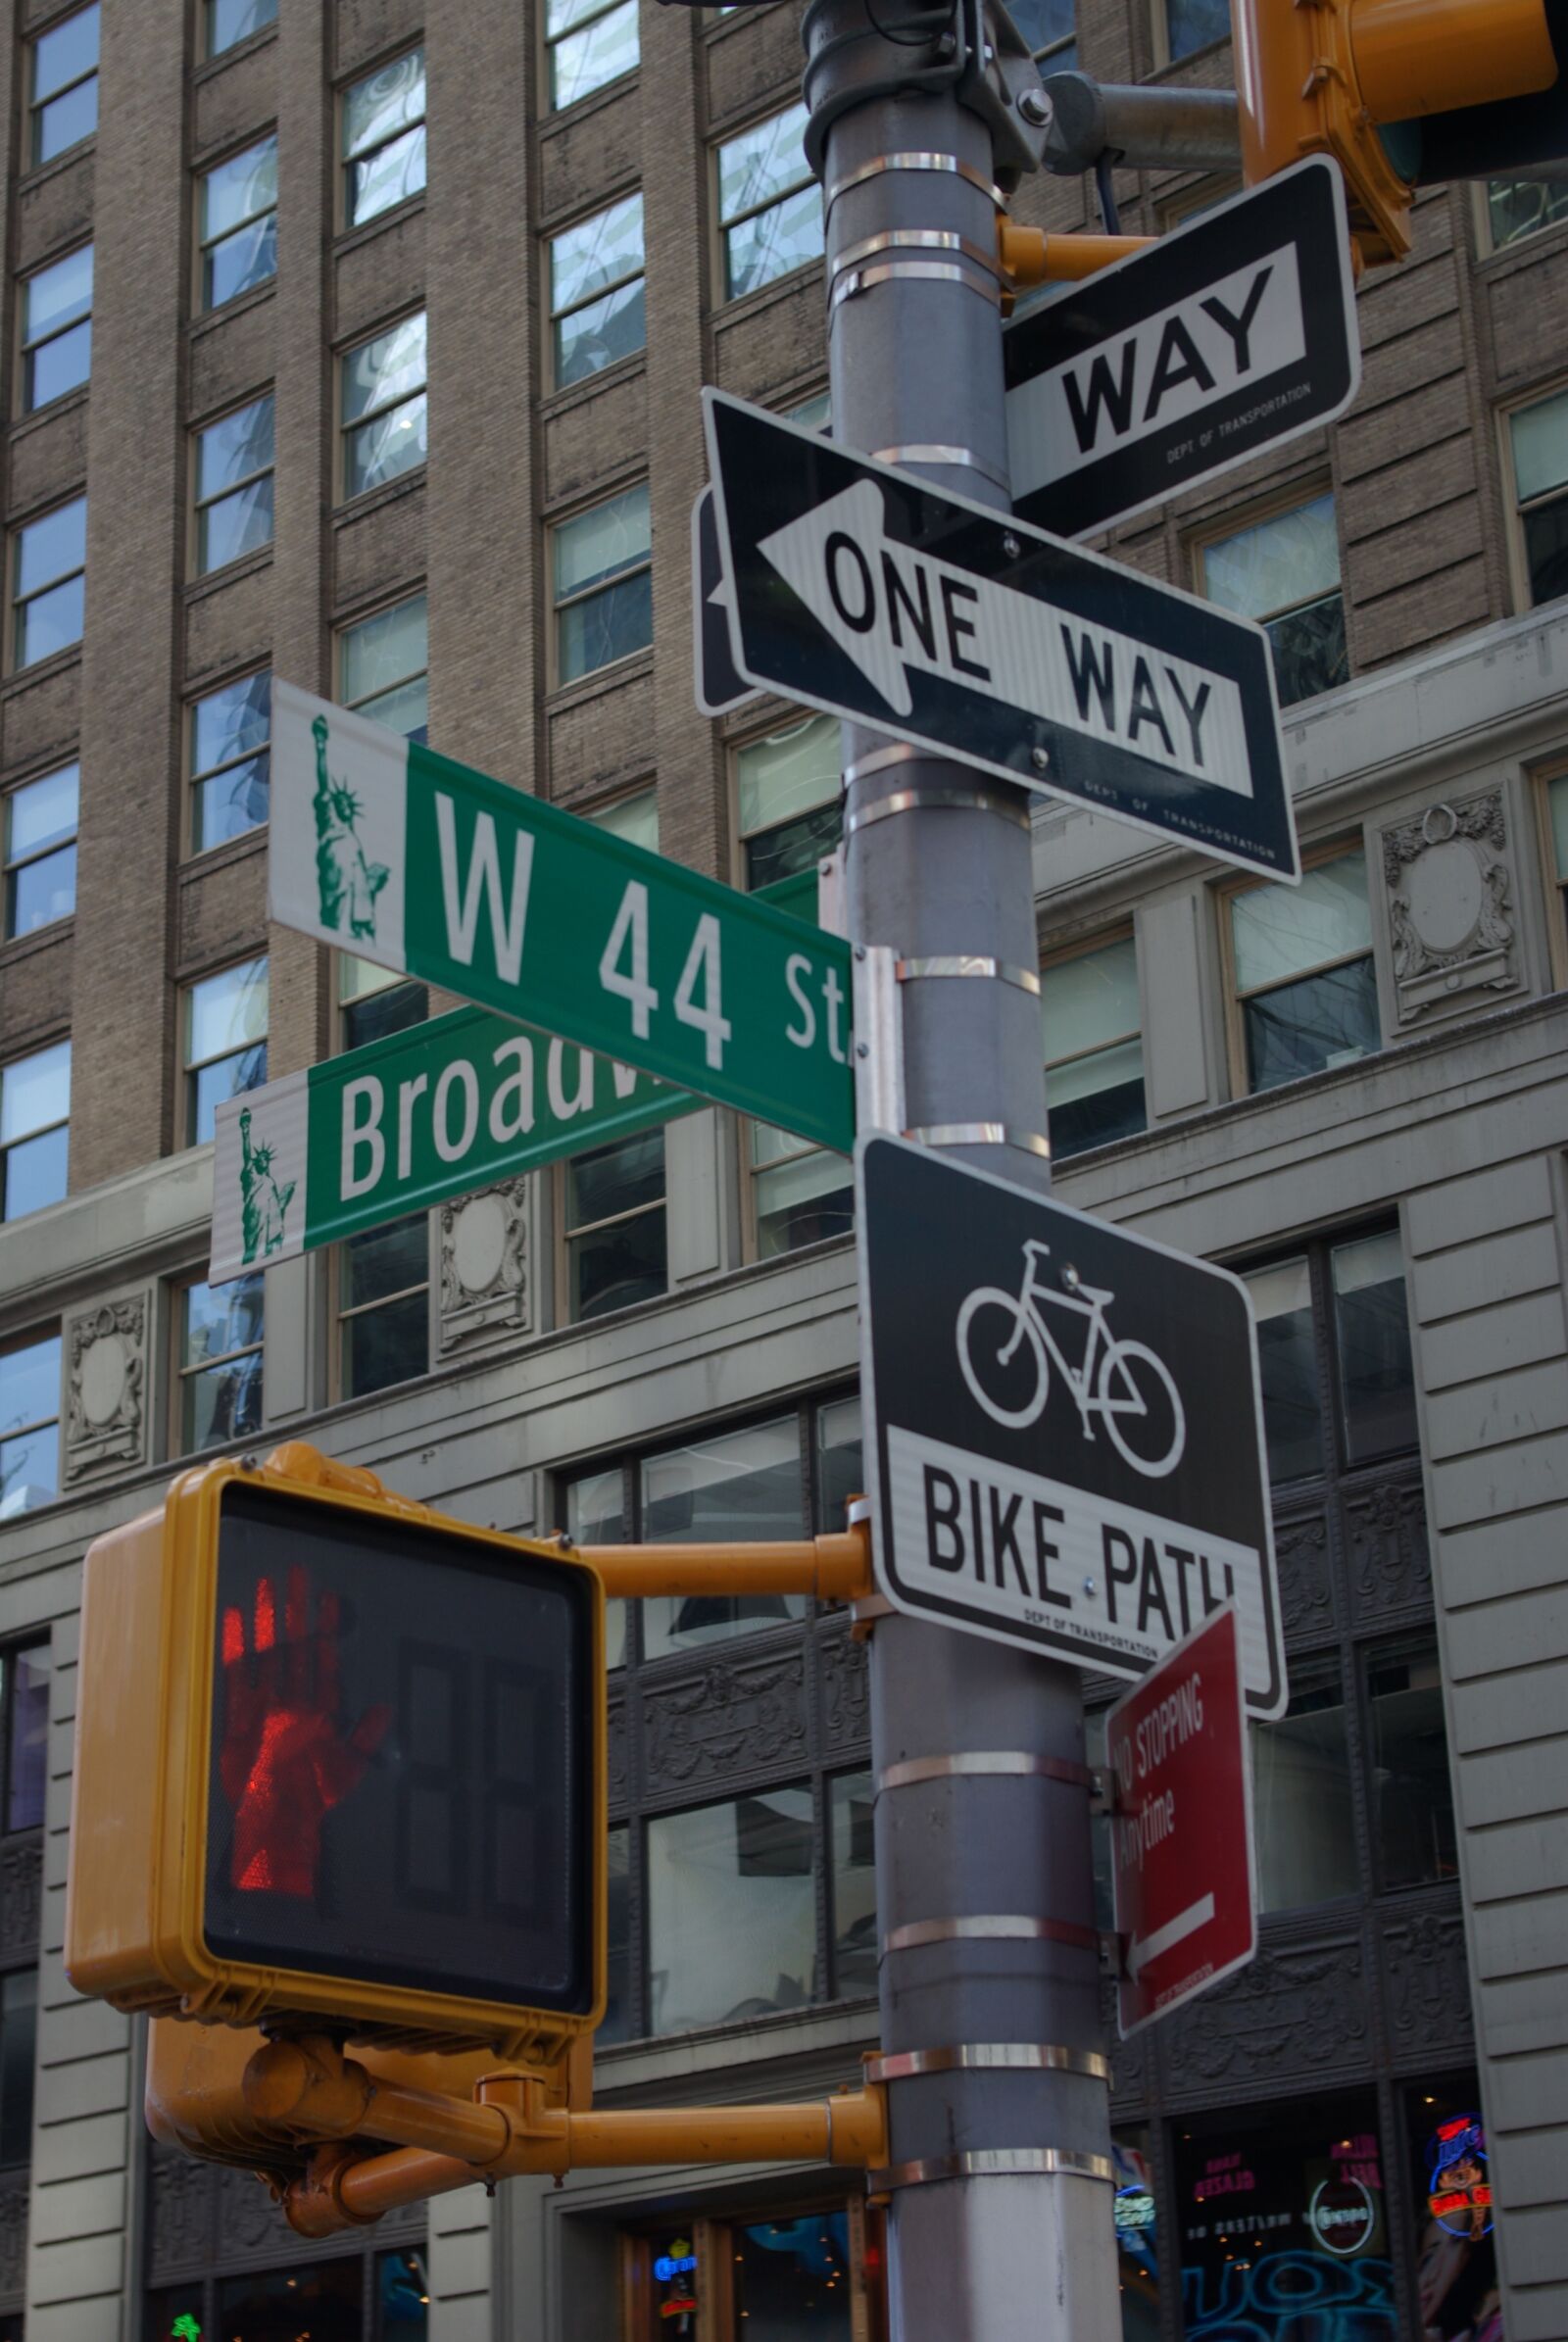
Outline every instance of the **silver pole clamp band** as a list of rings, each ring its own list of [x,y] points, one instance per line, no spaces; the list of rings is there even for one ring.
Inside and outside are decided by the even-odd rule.
[[[1111,2185],[1116,2183],[1111,2159],[1095,2154],[1050,2147],[976,2150],[899,2164],[866,2172],[869,2192],[879,2194],[904,2187],[975,2176],[1031,2175],[1077,2176]]]
[[[1005,493],[1010,485],[1004,474],[972,451],[962,447],[938,443],[907,443],[870,450],[873,460],[895,464],[911,464],[973,469]]]
[[[830,274],[834,277],[883,253],[894,251],[922,251],[963,256],[996,277],[1002,273],[995,254],[953,230],[910,227],[884,229],[845,247],[831,260]]]
[[[848,837],[874,823],[900,814],[927,809],[961,809],[990,812],[1026,831],[1030,828],[1029,812],[981,790],[948,789],[943,790],[895,792],[846,815],[845,830]],[[873,761],[866,757],[850,769],[845,778],[858,777]]]
[[[1049,1140],[1044,1136],[1023,1131],[999,1123],[975,1122],[907,1127],[902,1134],[906,1139],[933,1147],[998,1146],[1027,1152],[1048,1160],[1052,1157]]]
[[[1004,199],[988,175],[954,155],[922,150],[900,152],[872,158],[831,183],[824,191],[824,212],[829,211],[842,195],[879,175],[891,171],[924,171],[957,176],[981,190],[998,209],[1004,208]]]
[[[968,262],[895,260],[848,270],[833,281],[828,304],[830,319],[845,301],[890,281],[910,280],[951,283],[966,288],[995,308],[1001,308],[1002,296],[1000,281],[981,282],[970,273]]]
[[[980,954],[944,954],[898,960],[895,965],[896,980],[901,983],[939,978],[986,978],[1006,984],[1038,998],[1041,993],[1041,980],[1038,971],[1009,965],[992,956]]]
[[[990,1915],[945,1918],[906,1924],[889,1931],[881,1940],[882,1957],[949,1942],[1054,1942],[1098,1953],[1101,1945],[1101,1930],[1082,1924],[1018,1915]]]
[[[956,2071],[1049,2071],[1066,2073],[1109,2083],[1112,2074],[1109,2060],[1101,2053],[1052,2044],[1003,2043],[999,2044],[969,2044],[872,2056],[865,2061],[864,2077],[868,2083],[881,2083]]]
[[[949,1778],[1041,1778],[1094,1790],[1099,1778],[1092,1768],[1072,1760],[1029,1752],[1007,1751],[968,1751],[903,1761],[883,1769],[877,1780],[878,1792]]]

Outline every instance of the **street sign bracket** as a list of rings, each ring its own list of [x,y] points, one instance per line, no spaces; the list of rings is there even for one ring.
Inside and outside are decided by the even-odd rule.
[[[906,1108],[902,1000],[899,992],[899,954],[889,946],[856,946],[852,965],[858,1128],[903,1132]]]

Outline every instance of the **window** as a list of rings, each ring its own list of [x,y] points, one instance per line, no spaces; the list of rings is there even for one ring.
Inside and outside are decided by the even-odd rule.
[[[349,87],[343,100],[343,150],[345,173],[345,225],[358,226],[421,192],[426,184],[424,53],[422,47],[411,51]]]
[[[1287,1713],[1275,1722],[1252,1724],[1253,1802],[1259,1910],[1267,1912],[1334,1900],[1359,1891],[1346,1705],[1338,1658],[1292,1668]]]
[[[265,823],[269,813],[270,671],[264,669],[196,700],[190,710],[189,772],[191,791],[191,852],[196,854]]]
[[[570,1159],[564,1165],[566,1316],[577,1323],[663,1294],[667,1286],[663,1129],[653,1129]]]
[[[52,1653],[48,1642],[13,1649],[0,1657],[0,1690],[6,1707],[4,1827],[7,1834],[42,1827],[45,1815]],[[16,2160],[0,2152],[0,2164]]]
[[[1079,1152],[1143,1131],[1147,1125],[1136,948],[1131,935],[1052,964],[1041,971],[1050,1139],[1054,1158],[1060,1162]]]
[[[610,1544],[630,1542],[624,1500],[624,1474],[619,1466],[608,1471],[592,1472],[570,1481],[564,1488],[564,1517],[568,1536],[576,1544]],[[623,1599],[611,1599],[606,1604],[606,1670],[621,1669],[626,1661],[627,1604]]]
[[[597,828],[657,854],[659,847],[658,790],[651,788],[617,800],[607,805],[593,809],[589,815]]]
[[[879,1983],[873,1830],[874,1782],[869,1770],[836,1776],[829,1784],[832,1862],[832,1930],[835,1996],[875,1995]]]
[[[1235,893],[1229,897],[1233,966],[1245,1052],[1247,1087],[1253,1092],[1355,1060],[1381,1047],[1364,853],[1359,849],[1308,865],[1298,887],[1271,884]]]
[[[808,110],[802,104],[760,122],[718,147],[719,215],[723,241],[725,299],[735,299],[821,257],[824,247],[821,196],[806,159],[804,137]]]
[[[207,55],[212,59],[276,22],[278,0],[204,0]]]
[[[339,697],[344,705],[422,744],[427,735],[427,600],[420,592],[342,630],[339,639]]]
[[[265,1277],[259,1273],[214,1288],[198,1282],[181,1289],[178,1298],[178,1415],[176,1444],[179,1454],[191,1454],[257,1431],[262,1411]]]
[[[804,1532],[799,1424],[792,1414],[752,1428],[722,1433],[644,1458],[639,1472],[639,1512],[643,1542],[690,1541],[714,1542],[799,1537]],[[642,1657],[652,1659],[806,1615],[805,1597],[771,1594],[651,1597],[642,1604]]]
[[[272,542],[273,533],[274,399],[269,394],[196,432],[196,572],[202,576]]]
[[[1020,0],[1011,12],[1015,23],[1039,64],[1043,75],[1077,70],[1076,0]]]
[[[72,1045],[68,1039],[0,1066],[0,1218],[11,1221],[60,1200],[67,1193]]]
[[[236,2276],[200,2275],[150,2293],[147,2330],[154,2342],[190,2342],[190,2336],[243,2335],[247,2342],[425,2342],[429,2327],[427,2252],[422,2245],[405,2244],[389,2251],[353,2252],[326,2262],[306,2262]]]
[[[12,1970],[0,1978],[0,2168],[16,2170],[31,2161],[37,2007],[37,1972],[35,1968]]]
[[[421,1211],[347,1239],[337,1248],[340,1396],[360,1397],[428,1371],[429,1221]]]
[[[773,2215],[752,2205],[743,2214],[726,2204],[723,2216],[686,2211],[620,2237],[620,2316],[612,2331],[626,2342],[662,2342],[662,2337],[697,2334],[699,2293],[705,2301],[703,2332],[740,2336],[743,2326],[760,2342],[865,2342],[888,2331],[881,2270],[886,2258],[880,2216],[859,2197],[847,2201],[842,2196],[825,2206],[792,2197]]]
[[[271,134],[203,173],[199,183],[199,235],[201,251],[201,307],[208,311],[275,275],[276,267],[277,141]]]
[[[1280,702],[1288,706],[1347,681],[1348,670],[1338,535],[1332,492],[1199,548],[1202,590],[1217,605],[1261,623],[1270,638]]]
[[[1231,37],[1230,0],[1164,0],[1164,24],[1169,61],[1174,62],[1209,44]]]
[[[655,1818],[647,1826],[650,2019],[653,2033],[671,2033],[716,2024],[745,2022],[810,2003],[815,1964],[814,1834],[810,1787],[803,1784],[765,1790],[736,1800]]]
[[[12,664],[19,669],[80,642],[83,625],[86,512],[85,496],[62,505],[16,529],[14,539]]]
[[[23,401],[24,412],[28,414],[87,382],[90,374],[94,249],[90,242],[22,280]]]
[[[608,1942],[606,2014],[595,2035],[596,2045],[609,2046],[630,2037],[630,1998],[632,1942],[629,1866],[629,1827],[621,1823],[607,1831]]]
[[[381,485],[425,463],[427,457],[426,315],[421,312],[349,353],[341,360],[341,416],[343,435],[343,495],[352,497]]]
[[[1397,1644],[1369,1654],[1366,1661],[1371,1732],[1374,1853],[1379,1885],[1390,1890],[1457,1878],[1457,1849],[1439,1654],[1431,1638]]]
[[[79,767],[74,763],[12,789],[4,800],[5,939],[12,940],[73,914],[74,907]]]
[[[559,682],[566,684],[646,648],[652,641],[651,529],[648,486],[643,484],[627,490],[554,527],[553,558]]]
[[[639,191],[550,239],[549,265],[554,387],[563,389],[645,347],[643,197]]]
[[[819,862],[834,850],[842,834],[840,727],[833,718],[812,716],[740,748],[736,754],[737,824],[747,889],[815,925]],[[751,1177],[752,1219],[758,1255],[765,1258],[850,1232],[853,1226],[853,1180],[845,1158],[802,1144],[796,1136],[758,1122],[746,1124]]]
[[[1568,921],[1568,771],[1550,777],[1545,790],[1545,814],[1550,843],[1549,848],[1557,890],[1559,911],[1564,923]],[[1556,939],[1560,947],[1568,942],[1568,922],[1558,928]]]
[[[0,1520],[8,1520],[55,1498],[59,1488],[59,1429],[62,1344],[59,1334],[27,1339],[0,1350]]]
[[[550,108],[562,110],[637,68],[639,60],[637,0],[614,0],[607,7],[602,0],[547,0],[545,22]]]
[[[38,36],[32,44],[30,163],[35,166],[48,162],[96,131],[98,111],[99,7],[96,3],[75,13]]]
[[[338,959],[338,990],[341,1029],[340,1047],[348,1051],[402,1031],[425,1019],[429,1013],[428,992],[423,984],[404,980],[394,972],[346,952]]]
[[[267,1035],[269,1011],[269,961],[264,953],[189,986],[185,995],[185,1030],[186,1144],[198,1145],[213,1137],[217,1104],[264,1084],[267,1077]]]
[[[1315,1245],[1308,1251],[1248,1273],[1247,1282],[1257,1328],[1265,1434],[1271,1479],[1275,1485],[1317,1475],[1332,1462],[1348,1470],[1416,1448],[1418,1437],[1413,1369],[1401,1247],[1396,1230],[1390,1229]],[[1333,1458],[1326,1452],[1325,1410],[1334,1422]]]
[[[1485,188],[1486,220],[1491,248],[1496,252],[1568,219],[1568,185],[1560,182],[1492,180]]]
[[[1508,416],[1511,453],[1527,603],[1534,607],[1568,592],[1568,389],[1536,404],[1516,411]]]

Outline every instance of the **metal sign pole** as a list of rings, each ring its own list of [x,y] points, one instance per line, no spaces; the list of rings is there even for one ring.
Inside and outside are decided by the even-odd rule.
[[[877,1620],[870,1657],[880,1957],[881,2073],[890,2084],[890,2299],[897,2341],[1115,2342],[1120,2333],[1111,2211],[1108,2119],[1079,1677],[1068,1668],[897,1615]],[[806,17],[807,87],[825,201],[834,438],[1006,512],[1008,498],[991,129],[956,87],[979,12],[933,26],[933,14],[885,0],[814,0]],[[1025,793],[956,762],[846,726],[848,872],[853,939],[899,956],[906,1132],[970,1163],[1039,1189],[1049,1185],[1029,814]]]

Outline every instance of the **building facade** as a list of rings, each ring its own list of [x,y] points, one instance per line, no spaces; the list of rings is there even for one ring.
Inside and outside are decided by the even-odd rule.
[[[220,1290],[205,1285],[215,1103],[443,1004],[266,923],[268,683],[276,672],[720,878],[799,904],[839,827],[837,732],[774,702],[710,723],[693,706],[688,549],[704,381],[824,421],[820,199],[802,159],[797,7],[697,10],[619,0],[16,0],[0,58],[7,219],[0,796],[0,2342],[486,2341],[490,2335],[874,2338],[882,2329],[879,2211],[823,2171],[603,2173],[463,2192],[319,2250],[291,2236],[255,2181],[153,2151],[140,2122],[141,2028],[72,1992],[61,1964],[81,1555],[194,1454],[304,1436],[464,1519],[603,1538],[792,1535],[836,1522],[861,1479],[848,1166],[715,1109]],[[1362,284],[1363,391],[1347,417],[1112,537],[1113,556],[1263,621],[1273,639],[1306,875],[1299,891],[1255,885],[1085,812],[1038,803],[1032,829],[1058,1193],[1249,1277],[1259,1319],[1292,1703],[1254,1741],[1263,1946],[1253,1968],[1115,2057],[1116,2220],[1128,2335],[1369,2342],[1402,2335],[1568,2337],[1568,1339],[1562,1305],[1568,1057],[1568,212],[1551,188],[1424,195],[1410,262]],[[612,1622],[612,1995],[596,2084],[608,2104],[805,2094],[854,2076],[877,2030],[864,1655],[839,1616],[785,1601],[644,1604]],[[1048,71],[1227,83],[1225,0],[1024,0],[1017,13]],[[1216,180],[1117,173],[1124,225],[1167,227],[1228,190]],[[1435,2184],[1479,2123],[1498,2205],[1489,2238]],[[1097,224],[1076,182],[1025,186],[1018,216],[1058,228]]]

